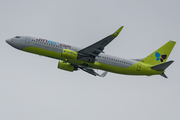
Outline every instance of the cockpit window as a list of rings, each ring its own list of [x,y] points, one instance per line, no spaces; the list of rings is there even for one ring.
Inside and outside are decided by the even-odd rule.
[[[20,38],[20,36],[16,36],[15,38]]]

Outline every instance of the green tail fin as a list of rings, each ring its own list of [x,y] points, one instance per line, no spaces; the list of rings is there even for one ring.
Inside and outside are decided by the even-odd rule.
[[[147,64],[153,65],[153,66],[164,63],[165,62],[166,62],[173,48],[176,43],[175,41],[170,41],[168,42],[161,47],[157,50],[155,51],[151,54],[142,60],[142,62],[146,63]]]

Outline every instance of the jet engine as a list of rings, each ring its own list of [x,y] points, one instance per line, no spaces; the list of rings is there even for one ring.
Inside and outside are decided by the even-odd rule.
[[[74,51],[67,49],[63,49],[62,52],[62,57],[67,58],[73,59],[77,59],[78,55],[78,53]]]
[[[75,66],[70,64],[70,63],[62,61],[59,61],[58,66],[59,69],[61,69],[72,72],[75,70],[77,70],[77,66],[76,68]]]

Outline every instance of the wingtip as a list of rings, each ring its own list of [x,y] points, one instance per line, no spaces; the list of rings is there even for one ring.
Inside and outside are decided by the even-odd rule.
[[[124,26],[122,26],[115,32],[121,32],[121,30],[122,30]]]
[[[171,43],[176,44],[176,41],[170,40],[168,41]]]
[[[112,36],[117,37],[123,28],[125,26],[121,26],[116,32],[112,34]]]
[[[108,72],[107,71],[103,72],[100,76],[99,74],[100,77],[105,77]]]

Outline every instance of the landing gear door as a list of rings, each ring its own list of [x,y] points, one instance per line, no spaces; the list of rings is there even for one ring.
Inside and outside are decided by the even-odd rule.
[[[27,36],[25,42],[25,43],[29,44],[30,39],[31,38]]]

